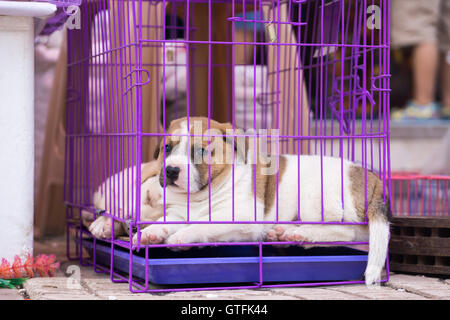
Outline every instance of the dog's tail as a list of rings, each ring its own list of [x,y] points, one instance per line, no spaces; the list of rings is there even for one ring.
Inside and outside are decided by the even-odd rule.
[[[368,207],[367,213],[369,222],[369,250],[368,261],[365,273],[365,281],[367,286],[373,285],[380,281],[382,269],[385,263],[388,249],[389,239],[389,222],[391,215],[390,203],[388,197],[386,197],[386,201],[383,200],[383,196],[380,197],[380,192],[374,192],[372,200]],[[380,180],[376,188],[382,188],[382,184]]]

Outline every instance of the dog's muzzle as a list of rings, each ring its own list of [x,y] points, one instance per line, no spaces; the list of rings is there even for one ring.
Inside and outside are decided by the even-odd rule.
[[[178,179],[180,171],[180,169],[179,167],[167,166],[165,171],[166,185],[175,185],[175,181]],[[160,184],[163,188],[164,186],[164,175],[161,174],[160,177]]]

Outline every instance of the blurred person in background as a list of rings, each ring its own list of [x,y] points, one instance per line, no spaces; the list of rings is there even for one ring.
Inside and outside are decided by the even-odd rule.
[[[391,0],[391,42],[393,49],[412,46],[412,55],[413,95],[405,108],[392,112],[392,120],[450,118],[450,0]],[[435,98],[437,83],[440,78],[441,96],[441,106]]]

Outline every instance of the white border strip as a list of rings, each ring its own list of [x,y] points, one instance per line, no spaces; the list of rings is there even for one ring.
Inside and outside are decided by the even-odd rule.
[[[52,14],[56,11],[57,7],[53,4],[48,3],[44,2],[32,2],[10,1],[0,1],[0,15],[14,16],[35,17],[43,17],[48,16]]]

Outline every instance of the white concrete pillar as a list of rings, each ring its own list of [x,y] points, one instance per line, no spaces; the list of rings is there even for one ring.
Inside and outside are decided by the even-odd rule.
[[[47,3],[0,1],[0,257],[12,261],[15,255],[24,256],[33,251],[33,192],[34,170],[34,24],[33,17],[45,16],[54,12],[56,7]]]

